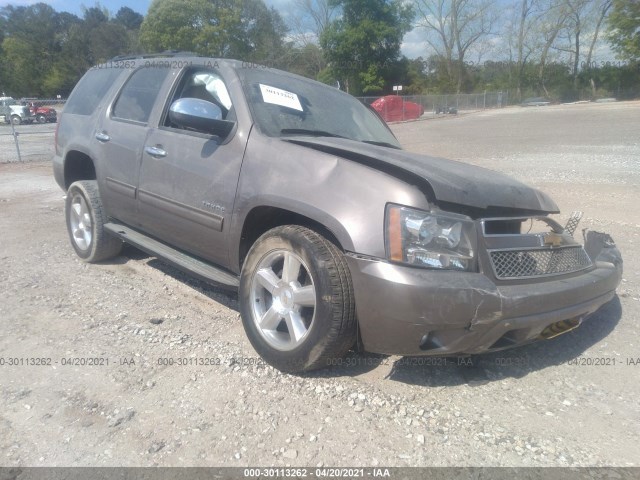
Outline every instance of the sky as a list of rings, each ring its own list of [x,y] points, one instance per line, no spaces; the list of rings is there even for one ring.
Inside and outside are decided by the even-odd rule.
[[[39,0],[50,5],[57,11],[66,11],[81,16],[83,7],[91,7],[98,3],[114,14],[122,7],[126,6],[145,16],[152,0],[101,0],[97,2],[93,0],[76,1],[72,0]],[[425,30],[420,28],[415,28],[404,37],[400,52],[411,60],[420,56],[427,58],[430,52],[425,41]],[[291,14],[291,5],[294,0],[264,0],[267,5],[276,9],[286,22],[287,16]],[[597,57],[607,59],[612,57],[608,46],[603,42],[599,42],[599,47],[596,52]],[[0,0],[0,7],[10,4],[15,5],[30,5],[38,2],[38,0]],[[500,38],[494,38],[493,41],[500,42]]]
[[[121,7],[126,6],[144,15],[145,15],[152,0],[131,0],[127,1],[117,0],[99,0],[100,6],[105,7],[114,15]],[[66,11],[81,16],[83,6],[88,7],[94,6],[96,2],[92,0],[84,1],[60,0],[39,0],[50,5],[57,11]],[[23,5],[25,6],[34,4],[39,2],[38,0],[0,0],[0,7],[5,6],[9,4],[18,6]]]

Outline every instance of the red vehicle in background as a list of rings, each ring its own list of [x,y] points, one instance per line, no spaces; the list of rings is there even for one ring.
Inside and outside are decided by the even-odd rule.
[[[35,116],[35,120],[39,123],[57,122],[57,111],[52,108],[40,105],[38,103],[37,99],[26,98],[21,100],[21,104],[29,107],[31,113]]]
[[[375,109],[386,122],[396,121],[413,120],[418,118],[424,114],[424,109],[422,105],[416,103],[403,100],[403,97],[395,95],[388,95],[375,100],[370,106]]]

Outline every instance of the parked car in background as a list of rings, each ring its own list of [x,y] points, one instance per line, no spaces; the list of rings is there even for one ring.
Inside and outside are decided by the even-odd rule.
[[[404,100],[403,97],[395,95],[388,95],[375,100],[371,105],[380,115],[386,122],[395,121],[413,120],[418,118],[424,114],[424,108],[419,104]]]
[[[521,106],[544,106],[552,104],[549,100],[543,97],[532,97],[524,100],[521,104]]]
[[[454,106],[439,105],[441,106],[436,106],[434,110],[436,115],[437,114],[457,114],[458,112],[457,108]]]
[[[35,121],[39,123],[55,123],[57,120],[57,111],[53,108],[45,106],[38,102],[38,100],[33,98],[23,98],[20,103],[29,107],[30,111],[35,118]]]
[[[15,125],[18,125],[22,123],[33,123],[35,120],[35,115],[31,113],[29,107],[19,104],[13,97],[0,97],[0,121],[3,121],[7,123],[11,122]]]

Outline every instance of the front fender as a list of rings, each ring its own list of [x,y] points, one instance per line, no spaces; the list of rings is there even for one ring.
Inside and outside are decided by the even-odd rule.
[[[249,140],[240,177],[229,235],[229,245],[239,245],[246,217],[254,208],[262,206],[274,207],[307,217],[332,232],[342,247],[346,251],[374,257],[385,257],[384,230],[384,218],[386,205],[390,202],[426,209],[430,207],[425,196],[418,188],[390,175],[372,168],[329,153],[317,151],[277,139],[260,135],[254,129]],[[236,254],[232,254],[231,265],[240,265]]]

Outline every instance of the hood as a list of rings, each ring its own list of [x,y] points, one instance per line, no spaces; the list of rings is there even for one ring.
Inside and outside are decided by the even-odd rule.
[[[377,146],[342,138],[297,136],[282,138],[282,140],[331,154],[369,166],[421,186],[425,185],[437,202],[444,202],[484,210],[498,210],[511,209],[545,213],[555,213],[559,211],[557,205],[547,194],[526,185],[506,175],[484,168],[460,162],[434,157],[420,155],[396,149]]]

